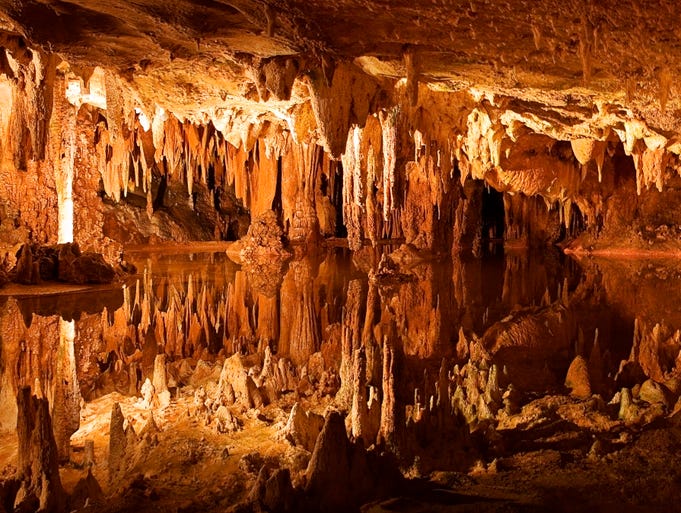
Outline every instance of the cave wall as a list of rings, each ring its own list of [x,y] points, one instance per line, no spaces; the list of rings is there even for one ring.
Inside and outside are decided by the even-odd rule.
[[[538,106],[493,93],[436,91],[410,74],[406,82],[373,78],[351,63],[338,62],[327,72],[306,72],[279,65],[254,78],[260,96],[249,103],[189,118],[157,104],[152,108],[143,102],[135,83],[112,71],[98,68],[84,72],[55,55],[27,47],[20,37],[3,49],[5,65],[0,87],[4,99],[0,127],[4,136],[0,198],[4,208],[2,237],[7,252],[27,238],[44,244],[72,239],[115,260],[124,244],[234,239],[244,235],[250,220],[272,209],[289,240],[305,242],[345,235],[352,250],[387,239],[401,240],[416,250],[437,253],[472,249],[477,254],[484,235],[482,186],[503,194],[504,240],[508,246],[535,246],[562,242],[570,251],[679,251],[677,188],[679,163],[673,141],[643,123],[604,108],[575,124],[565,121],[566,106]],[[585,116],[582,107],[574,107],[573,116]]]

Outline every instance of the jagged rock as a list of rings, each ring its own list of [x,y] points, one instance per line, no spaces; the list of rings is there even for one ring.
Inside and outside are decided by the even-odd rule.
[[[70,283],[81,284],[103,284],[110,283],[115,279],[116,275],[114,268],[106,262],[101,254],[90,252],[85,252],[73,259],[71,259],[72,254],[67,253],[65,258],[60,250],[59,273],[59,280]]]
[[[324,418],[310,411],[305,412],[299,403],[295,403],[292,409],[287,423],[283,430],[285,437],[293,444],[304,448],[309,451],[313,451],[318,436],[324,425]]]
[[[262,394],[244,366],[242,358],[238,353],[225,360],[218,384],[217,397],[221,397],[226,399],[228,404],[235,402],[244,408],[260,407],[265,403]],[[233,391],[234,401],[229,401],[230,393],[230,387]]]
[[[14,511],[21,512],[37,511],[58,513],[65,510],[66,502],[66,495],[62,487],[59,473],[57,448],[53,433],[48,401],[32,395],[30,388],[24,387],[19,390],[17,397],[17,413],[18,459],[16,479],[21,483],[14,501]]]
[[[288,255],[284,248],[284,235],[275,212],[268,209],[251,222],[247,235],[239,241],[241,245],[240,256],[243,262],[252,263],[264,256],[268,254],[270,259],[278,255]]]
[[[570,393],[573,397],[580,399],[587,399],[592,396],[591,386],[587,362],[582,356],[578,355],[574,359],[570,365],[566,376],[565,385],[572,390]]]
[[[639,422],[641,417],[641,412],[638,406],[634,404],[631,392],[628,388],[623,388],[620,393],[620,405],[618,414],[618,418],[622,420],[627,424],[634,424]]]
[[[149,417],[149,418],[140,431],[138,435],[139,439],[146,441],[150,443],[156,443],[158,440],[158,435],[161,431],[156,422],[152,412]]]
[[[226,433],[239,431],[242,427],[241,423],[231,412],[226,406],[222,405],[217,410],[215,414],[216,429],[218,433]]]
[[[393,462],[366,451],[362,443],[351,443],[347,437],[343,417],[340,413],[331,411],[326,415],[324,426],[316,443],[306,471],[307,482],[305,486],[305,497],[312,511],[346,511],[350,508],[395,492],[402,482],[401,475]]]
[[[189,384],[194,387],[205,386],[216,379],[219,379],[221,368],[219,365],[213,365],[205,360],[199,359],[194,370],[192,372],[188,362],[181,367],[182,375],[186,376],[187,372],[191,376],[188,380]]]
[[[352,448],[346,434],[345,426],[342,416],[337,412],[330,412],[325,419],[324,426],[317,440],[306,472],[308,481],[305,491],[311,497],[315,497],[321,509],[337,510],[350,504],[351,460]]]
[[[642,382],[647,378],[639,362],[622,361],[617,374],[615,378],[616,384],[620,388],[624,387],[631,388],[637,384]]]
[[[249,474],[259,474],[263,469],[264,463],[264,459],[262,455],[258,452],[250,452],[241,457],[239,461],[239,468],[240,470]]]
[[[639,399],[650,404],[661,404],[669,408],[669,405],[668,393],[663,386],[649,379],[642,383],[639,393]]]
[[[14,270],[14,282],[25,284],[39,284],[41,279],[39,262],[34,261],[33,250],[32,246],[28,244],[23,244],[17,254],[17,262]]]
[[[264,508],[266,511],[277,512],[285,512],[298,510],[295,506],[298,500],[298,495],[292,485],[289,468],[279,468],[275,469],[270,472],[266,464],[259,471],[258,477],[249,495],[250,500]]]

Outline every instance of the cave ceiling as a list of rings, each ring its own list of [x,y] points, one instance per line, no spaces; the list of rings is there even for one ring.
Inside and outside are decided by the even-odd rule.
[[[637,118],[661,133],[677,132],[679,103],[674,85],[679,72],[679,39],[681,27],[677,22],[677,2],[603,1],[404,1],[172,1],[38,1],[0,2],[0,18],[5,40],[19,36],[27,45],[59,54],[77,74],[87,79],[96,65],[120,73],[137,93],[139,101],[151,109],[155,103],[182,116],[197,119],[218,109],[244,108],[256,113],[289,108],[263,89],[263,69],[273,60],[279,68],[289,66],[299,81],[320,73],[329,81],[338,62],[350,62],[381,81],[395,82],[407,77],[438,91],[476,90],[505,99],[513,109],[535,117],[545,115],[568,128],[605,111],[626,118]],[[305,87],[294,87],[292,103],[306,99]]]

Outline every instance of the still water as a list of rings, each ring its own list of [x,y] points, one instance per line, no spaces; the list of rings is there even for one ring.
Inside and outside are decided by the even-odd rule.
[[[357,394],[378,396],[384,410],[374,428],[386,437],[414,425],[448,393],[452,404],[469,400],[458,389],[454,370],[473,360],[480,369],[480,389],[494,378],[502,390],[511,385],[521,403],[545,394],[567,394],[565,379],[569,365],[579,354],[588,364],[591,391],[608,400],[623,386],[631,387],[647,378],[664,383],[680,364],[681,268],[676,262],[572,260],[557,252],[492,254],[480,259],[458,257],[390,266],[380,261],[389,248],[354,252],[335,247],[319,255],[295,258],[284,264],[271,263],[256,269],[241,268],[221,252],[132,253],[128,255],[139,271],[123,285],[84,292],[35,296],[5,295],[0,300],[0,386],[0,430],[12,430],[16,420],[16,392],[22,385],[38,389],[56,405],[79,396],[85,404],[113,391],[128,396],[139,395],[144,381],[153,376],[156,354],[167,354],[169,388],[174,391],[188,384],[186,369],[195,369],[200,362],[218,362],[235,353],[261,356],[267,351],[288,362],[291,372],[318,394],[335,396],[349,408]],[[482,403],[460,408],[473,427],[489,406]],[[401,453],[428,451],[428,444],[403,434],[394,439],[411,447]],[[63,423],[77,415],[79,404],[61,404]],[[489,402],[501,409],[501,398],[488,393]],[[64,428],[67,453],[69,427]]]
[[[133,392],[151,372],[155,354],[162,351],[171,359],[212,359],[239,351],[245,354],[262,351],[267,344],[275,354],[287,356],[300,366],[315,352],[333,352],[350,317],[357,317],[356,335],[380,344],[373,333],[381,323],[392,322],[403,353],[411,360],[438,366],[443,357],[456,359],[459,335],[481,338],[488,351],[501,352],[508,362],[536,375],[538,387],[561,387],[567,367],[577,351],[590,356],[595,338],[602,357],[604,378],[615,374],[621,361],[631,357],[635,330],[650,331],[657,324],[671,336],[681,322],[679,268],[664,262],[576,262],[558,253],[518,254],[419,263],[404,267],[397,276],[376,277],[374,272],[381,255],[369,250],[353,254],[338,247],[319,257],[295,259],[263,276],[242,269],[223,253],[128,254],[140,273],[120,288],[79,293],[24,297],[1,297],[3,381],[30,386],[53,376],[50,356],[57,344],[60,320],[74,321],[77,373],[83,397],[88,398],[113,390]],[[657,374],[670,371],[676,347],[670,342],[654,348],[658,362],[647,362]],[[492,339],[502,332],[520,328],[528,328],[506,345]],[[553,332],[546,325],[553,314],[564,317]],[[126,371],[132,363],[137,367],[137,380]]]

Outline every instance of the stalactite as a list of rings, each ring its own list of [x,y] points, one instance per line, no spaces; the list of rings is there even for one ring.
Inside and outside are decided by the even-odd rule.
[[[640,197],[644,187],[647,188],[653,183],[661,193],[664,185],[666,171],[670,156],[664,148],[650,149],[639,141],[633,149],[632,154],[636,171],[636,181],[637,193]]]
[[[361,221],[362,205],[362,186],[360,144],[361,138],[361,129],[355,126],[348,134],[345,152],[342,157],[343,169],[343,220],[348,232],[348,243],[350,248],[354,250],[359,249],[362,243]]]
[[[74,204],[73,196],[74,164],[76,149],[76,109],[66,100],[66,78],[61,72],[54,82],[54,104],[52,108],[52,116],[49,127],[50,135],[50,159],[54,164],[55,181],[57,188],[58,220],[58,243],[74,242]]]
[[[377,110],[374,105],[379,89],[378,84],[371,78],[349,63],[339,63],[334,73],[331,85],[325,83],[323,76],[312,75],[311,80],[311,102],[318,129],[325,149],[334,159],[341,156],[346,146],[347,137],[353,123],[363,126],[367,116],[371,112]]]
[[[397,134],[396,119],[398,114],[397,107],[386,112],[380,110],[379,117],[381,123],[382,131],[383,169],[383,221],[388,224],[390,211],[394,208],[395,186],[395,178]]]

